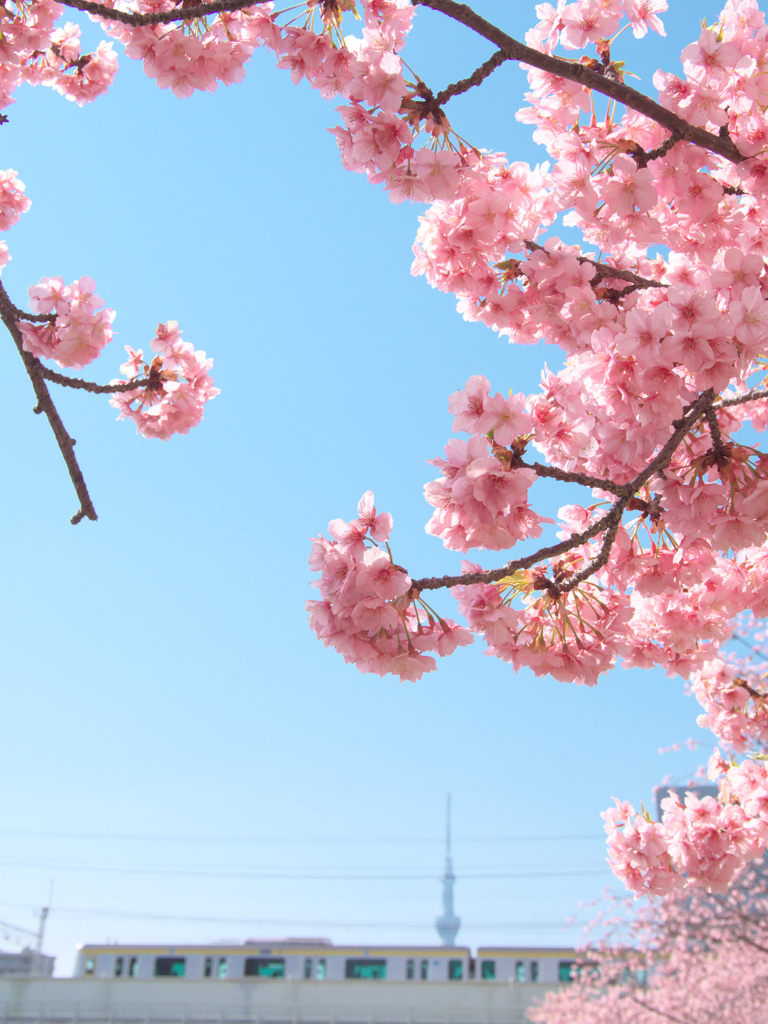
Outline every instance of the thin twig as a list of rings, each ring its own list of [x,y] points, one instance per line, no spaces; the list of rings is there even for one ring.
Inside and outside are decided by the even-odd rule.
[[[56,384],[97,394],[107,394],[128,392],[143,389],[150,385],[150,379],[144,378],[114,384],[102,385],[81,379],[68,376],[52,370],[40,363],[40,373],[46,379]]]
[[[39,372],[44,378],[52,382],[75,389],[83,390],[96,394],[105,394],[126,392],[147,387],[151,382],[146,378],[106,385],[101,385],[78,378],[74,378],[57,372],[48,368],[38,360]],[[9,314],[14,314],[16,320],[22,319],[30,321],[55,323],[57,314],[28,314],[14,305],[6,294],[7,304],[6,308]]]
[[[169,11],[150,13],[135,13],[114,9],[91,0],[61,0],[65,5],[111,21],[115,21],[134,26],[139,26],[171,23],[175,21],[183,21],[206,17],[208,15],[230,11],[237,11],[245,8],[261,6],[268,0],[220,0],[195,6],[182,7]]]
[[[768,398],[768,388],[762,385],[753,388],[739,396],[733,398],[717,400],[712,407],[715,411],[744,404],[753,401]]]
[[[26,312],[14,306],[17,319],[21,319],[34,322],[53,323],[56,319],[56,313],[46,314],[34,314]]]
[[[621,522],[621,517],[630,499],[628,498],[616,503],[611,510],[613,517],[605,532],[599,553],[580,570],[561,583],[554,584],[558,592],[566,592],[573,589],[604,566],[607,562]]]
[[[435,100],[439,106],[443,105],[452,97],[463,93],[476,86],[480,85],[493,71],[510,58],[504,51],[499,50],[480,66],[467,78],[450,85],[436,95]]]
[[[672,135],[656,148],[650,151],[645,151],[638,144],[631,154],[640,169],[645,168],[649,162],[664,156],[668,152],[676,145],[683,140],[681,135],[675,131]]]
[[[608,512],[580,533],[576,534],[558,544],[542,548],[532,554],[510,562],[498,569],[455,576],[432,577],[413,580],[412,586],[419,591],[464,585],[495,582],[519,570],[528,568],[545,559],[558,556],[578,547],[617,524],[632,494],[636,493],[643,485],[668,466],[679,444],[712,403],[714,395],[710,388],[687,408],[680,419],[673,422],[674,432],[656,456],[635,478],[626,485],[627,495],[614,504]],[[564,583],[559,589],[571,589]],[[591,575],[599,565],[587,574]]]
[[[50,395],[42,373],[42,367],[38,359],[23,349],[22,337],[17,324],[16,308],[9,298],[0,281],[0,317],[11,335],[26,369],[34,390],[37,401],[34,413],[45,413],[66,465],[80,504],[79,511],[70,519],[74,526],[84,518],[96,521],[98,517],[92,502],[81,470],[74,453],[75,440],[69,436]]]
[[[589,474],[577,472],[570,472],[538,463],[529,464],[521,460],[515,464],[517,467],[531,469],[540,477],[554,478],[563,482],[571,482],[594,488],[600,489],[615,494],[620,497],[631,497],[634,492],[630,489],[630,485],[622,485],[606,479],[594,477]]]
[[[629,271],[617,269],[584,256],[576,256],[578,262],[593,265],[598,271],[598,276],[594,279],[595,283],[600,280],[609,280],[614,278],[630,282],[637,288],[668,288],[668,285],[652,279],[645,279]],[[546,251],[545,247],[532,241],[525,240],[524,245],[532,251]]]
[[[686,121],[643,94],[619,81],[590,70],[584,65],[538,51],[519,42],[463,4],[450,0],[413,0],[414,4],[419,4],[440,12],[465,25],[499,47],[510,59],[523,62],[558,77],[570,80],[601,93],[635,110],[659,124],[680,140],[686,140],[718,154],[733,163],[738,164],[746,159],[728,136],[715,135]]]

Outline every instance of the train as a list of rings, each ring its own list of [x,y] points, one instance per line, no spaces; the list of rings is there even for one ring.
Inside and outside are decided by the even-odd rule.
[[[139,979],[164,978],[181,980],[214,979],[222,981],[362,981],[430,983],[441,982],[464,983],[474,981],[509,984],[533,983],[562,984],[571,980],[576,958],[573,948],[480,947],[474,957],[469,947],[423,946],[336,946],[328,939],[288,939],[275,940],[247,940],[242,944],[160,946],[156,945],[82,945],[78,947],[74,977],[98,979]]]

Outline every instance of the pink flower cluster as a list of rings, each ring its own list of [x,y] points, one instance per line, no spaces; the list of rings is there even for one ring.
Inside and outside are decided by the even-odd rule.
[[[765,112],[768,101],[768,85],[763,81],[762,70],[768,55],[768,40],[763,15],[754,3],[728,0],[717,24],[703,30],[697,42],[685,47],[682,53],[685,80],[660,71],[654,76],[654,84],[659,90],[660,102],[692,124],[701,126],[715,132],[724,127],[744,155],[755,156],[763,150],[768,140],[768,123]],[[744,177],[751,176],[748,169]]]
[[[473,641],[469,631],[439,616],[414,592],[407,572],[393,562],[387,543],[392,527],[392,518],[388,513],[377,514],[372,493],[368,490],[358,504],[358,518],[348,523],[338,519],[328,524],[333,541],[322,537],[314,538],[309,567],[322,575],[312,585],[319,588],[322,600],[306,602],[311,628],[327,647],[332,647],[362,672],[397,675],[401,681],[421,679],[422,673],[436,670],[435,658],[424,652],[445,656]],[[377,544],[387,545],[386,553]]]
[[[306,25],[317,23],[316,28],[279,25],[271,2],[232,12],[224,12],[204,21],[189,20],[178,27],[163,24],[138,27],[101,20],[109,34],[124,43],[128,57],[142,61],[147,75],[182,98],[197,90],[214,91],[220,82],[228,85],[243,80],[245,64],[259,44],[272,49],[278,57],[278,67],[289,71],[295,84],[304,79],[328,97],[342,95],[383,110],[397,111],[407,90],[394,49],[402,45],[413,13],[408,0],[362,0],[365,22],[363,41],[343,36],[340,22],[331,10],[319,16],[314,0],[307,0]],[[139,13],[172,8],[155,0],[136,0],[130,6]],[[118,6],[117,0],[108,0],[107,6]],[[293,8],[291,20],[296,21]]]
[[[0,109],[12,103],[12,93],[23,82],[47,85],[81,106],[107,91],[117,72],[117,58],[110,43],[100,43],[95,52],[82,55],[80,47],[80,28],[69,22],[61,29],[55,29],[55,22],[63,15],[65,8],[52,0],[34,0],[30,3],[16,4],[14,9],[3,7],[2,36],[0,43]]]
[[[265,33],[269,39],[277,32],[270,16],[274,4],[270,3],[234,12],[223,12],[208,19],[184,21],[181,26],[162,24],[135,27],[116,22],[101,21],[109,35],[124,43],[126,56],[141,61],[148,77],[155,79],[160,88],[170,88],[178,97],[189,97],[195,90],[214,91],[220,82],[228,85],[242,81],[245,75],[244,66]],[[172,4],[156,0],[137,0],[129,6],[139,14],[172,9]],[[106,0],[106,6],[125,8],[118,0]]]
[[[697,718],[697,724],[702,728],[710,728],[716,737],[733,749],[742,752],[754,746],[762,747],[768,744],[768,692],[765,687],[765,680],[756,672],[741,673],[718,658],[704,664],[701,669],[691,673],[691,690],[706,712]]]
[[[137,425],[137,432],[148,438],[156,438],[166,441],[176,433],[185,434],[202,421],[205,403],[220,393],[209,372],[214,362],[202,351],[195,351],[191,344],[183,341],[176,321],[158,325],[151,347],[157,354],[150,365],[143,364],[143,350],[135,351],[126,345],[129,358],[120,368],[126,379],[147,378],[148,383],[140,389],[114,393],[109,403],[120,412],[118,419],[130,419]],[[113,379],[112,384],[122,383]]]
[[[490,397],[490,384],[484,376],[473,376],[463,389],[450,396],[449,409],[454,415],[454,432],[465,431],[471,434],[470,441],[451,440],[445,449],[445,459],[429,460],[441,470],[441,478],[425,486],[425,498],[436,510],[426,528],[428,533],[441,537],[446,548],[465,552],[473,547],[495,550],[510,548],[520,539],[540,536],[542,519],[528,505],[528,490],[537,478],[534,471],[516,466],[517,456],[509,447],[531,429],[531,419],[525,408],[525,395]]]
[[[765,760],[746,759],[740,764],[725,762],[716,749],[709,763],[709,779],[720,779],[720,801],[707,797],[700,799],[688,792],[683,806],[675,794],[662,800],[662,822],[654,822],[646,815],[639,815],[630,803],[615,801],[618,806],[603,813],[608,840],[609,860],[613,871],[633,892],[662,895],[691,886],[704,888],[712,892],[724,892],[736,873],[768,846],[768,770]]]
[[[17,172],[13,170],[0,171],[0,231],[6,231],[18,221],[21,214],[28,210],[31,204],[25,193],[25,185],[17,178]]]
[[[80,370],[98,357],[101,351],[112,339],[112,323],[116,311],[103,307],[103,301],[95,292],[95,283],[90,277],[83,277],[69,285],[65,286],[61,277],[41,278],[39,285],[29,288],[30,306],[34,313],[54,315],[54,319],[48,323],[34,323],[24,320],[18,321],[24,349],[39,358],[50,358],[61,366]]]
[[[651,29],[665,36],[663,24],[657,15],[667,10],[668,6],[665,0],[584,0],[567,4],[560,0],[555,10],[549,2],[537,6],[537,12],[541,19],[536,29],[528,35],[528,43],[551,53],[559,42],[567,49],[583,49],[589,42],[593,43],[616,34],[623,16],[627,18],[635,36],[641,38]]]
[[[721,803],[711,797],[698,798],[690,792],[682,806],[676,794],[662,800],[663,817],[661,822],[654,822],[644,815],[639,815],[629,803],[616,801],[617,807],[603,813],[608,840],[609,862],[613,871],[631,891],[641,894],[663,895],[692,886],[701,887],[711,892],[724,892],[738,870],[760,853],[768,839],[768,819],[751,813],[741,802]],[[753,794],[758,791],[767,796],[765,771],[751,762],[744,771],[733,769],[728,772],[741,773],[742,781],[736,785],[740,795],[748,794],[747,805],[754,800]]]
[[[600,675],[612,668],[618,656],[630,654],[632,647],[630,623],[633,609],[626,594],[604,587],[593,578],[568,591],[558,592],[555,584],[564,582],[589,562],[589,547],[575,549],[565,558],[547,567],[518,572],[493,584],[471,584],[453,587],[451,591],[472,631],[483,636],[487,644],[487,654],[512,664],[516,670],[527,667],[538,676],[551,676],[560,681],[592,686],[597,683]],[[463,572],[479,571],[480,567],[464,562]],[[515,608],[512,603],[515,598],[521,599],[522,608]],[[552,569],[552,577],[547,577],[547,569]]]

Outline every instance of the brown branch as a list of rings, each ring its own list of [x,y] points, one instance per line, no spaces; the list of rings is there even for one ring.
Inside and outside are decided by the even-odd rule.
[[[45,413],[66,465],[80,504],[79,511],[70,519],[73,525],[78,524],[84,517],[94,521],[98,518],[92,502],[81,470],[74,453],[75,440],[69,436],[50,395],[42,373],[42,368],[38,359],[23,349],[22,337],[17,325],[16,309],[0,281],[0,317],[14,340],[33,387],[37,401],[34,413]]]
[[[657,1009],[645,1001],[638,999],[633,993],[628,997],[637,1005],[670,1021],[674,1024],[691,1024],[690,1018],[686,1019],[681,1018],[662,1010]]]
[[[540,477],[553,478],[565,482],[571,482],[607,491],[621,497],[631,498],[633,492],[629,489],[629,485],[622,485],[606,479],[594,477],[585,473],[564,471],[556,467],[552,467],[537,463],[529,464],[521,460],[514,465],[517,467],[531,469]]]
[[[465,25],[499,47],[510,59],[523,62],[558,77],[570,80],[601,93],[635,110],[659,124],[681,140],[686,140],[718,154],[733,163],[738,164],[746,160],[728,136],[715,135],[691,124],[643,94],[623,83],[590,70],[586,66],[538,51],[521,43],[481,17],[469,7],[451,0],[413,0],[414,4],[419,4],[440,12]]]
[[[38,322],[51,323],[55,322],[56,317],[56,313],[48,314],[34,314],[28,313],[14,306],[17,319],[22,319],[27,321]]]
[[[143,378],[139,380],[123,382],[116,384],[100,385],[77,378],[62,374],[50,369],[37,360],[40,374],[46,379],[57,384],[98,394],[102,394],[126,392],[144,388],[150,384],[150,380]],[[55,323],[57,314],[28,314],[14,305],[6,294],[7,303],[6,308],[9,314],[15,314],[15,320],[23,319],[30,321]]]
[[[665,288],[670,286],[663,283],[650,279],[643,278],[631,272],[614,268],[584,256],[577,256],[577,261],[581,263],[587,263],[598,269],[598,275],[592,280],[596,283],[600,280],[617,278],[629,282],[637,288]],[[524,245],[532,251],[546,251],[544,246],[532,241],[525,240]]]
[[[740,677],[735,677],[733,681],[739,688],[744,689],[753,700],[763,702],[768,698],[768,693],[761,693],[760,691],[756,690]]]
[[[435,96],[435,100],[438,106],[442,106],[451,98],[467,91],[471,88],[479,85],[501,64],[510,59],[507,54],[499,50],[480,66],[467,78],[450,85]]]
[[[615,503],[607,513],[586,529],[555,545],[542,548],[530,555],[511,561],[504,566],[494,570],[451,576],[436,577],[413,580],[412,586],[419,591],[464,585],[495,582],[516,571],[528,568],[545,559],[558,556],[582,545],[594,537],[613,528],[613,539],[618,528],[619,520],[631,496],[658,473],[668,466],[679,444],[714,400],[713,390],[709,389],[687,408],[681,418],[673,422],[674,432],[653,460],[627,485],[627,495]],[[578,581],[585,579],[607,561],[607,557]],[[561,590],[568,589],[576,584],[555,585]],[[602,557],[603,551],[592,562],[596,562]]]
[[[712,442],[712,450],[719,470],[722,462],[724,466],[729,461],[726,456],[724,443],[716,412],[710,407],[706,409],[704,414],[707,422]]]
[[[145,378],[108,385],[99,385],[92,382],[62,374],[52,370],[40,363],[40,373],[45,379],[63,386],[87,391],[96,394],[107,394],[128,392],[146,388],[151,382]]]
[[[731,399],[721,399],[714,403],[712,407],[715,411],[748,403],[748,402],[768,398],[768,388],[761,385],[753,388],[743,394]]]
[[[556,588],[560,593],[569,591],[573,589],[604,566],[607,562],[620,525],[622,515],[630,499],[626,498],[616,503],[612,508],[606,519],[613,516],[612,522],[607,526],[600,551],[596,557],[591,560],[582,569],[575,573],[564,582],[556,584]]]
[[[41,314],[35,314],[29,313],[12,304],[6,293],[7,305],[7,309],[15,314],[15,318],[35,322],[52,323],[56,321],[57,313]]]
[[[195,19],[227,11],[237,11],[245,8],[259,6],[267,0],[215,0],[215,2],[186,7],[182,7],[169,11],[142,14],[116,10],[91,0],[61,0],[65,5],[111,21],[119,22],[133,26],[164,24]]]
[[[649,162],[662,157],[681,141],[682,137],[676,130],[672,135],[656,148],[650,151],[645,151],[638,145],[632,150],[631,154],[640,169],[645,168]]]
[[[744,935],[738,936],[738,941],[741,941],[750,946],[756,949],[761,952],[768,953],[768,947],[765,946],[750,939]]]
[[[565,553],[589,540],[604,530],[611,512],[608,513],[585,530],[555,545],[542,548],[532,554],[510,562],[498,569],[474,573],[468,573],[457,576],[448,576],[418,579],[412,581],[412,586],[419,591],[439,589],[452,586],[495,582],[516,571],[530,567],[546,558],[552,558]]]

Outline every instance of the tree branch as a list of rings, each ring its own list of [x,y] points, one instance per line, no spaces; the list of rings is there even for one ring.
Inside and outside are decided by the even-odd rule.
[[[464,93],[473,87],[480,85],[497,67],[511,58],[500,49],[480,66],[467,78],[450,85],[435,96],[435,102],[440,106],[444,105],[451,97]]]
[[[214,2],[179,8],[169,11],[140,14],[114,9],[91,0],[61,0],[65,5],[111,21],[119,22],[133,26],[139,26],[172,23],[176,21],[186,21],[228,11],[238,11],[246,8],[260,6],[268,0],[218,0]]]
[[[748,402],[768,398],[768,388],[761,385],[753,388],[743,394],[731,399],[721,399],[714,403],[712,407],[715,411],[748,403]]]
[[[722,435],[716,413],[711,406],[705,410],[705,414],[712,442],[712,450],[718,470],[720,470],[728,464],[728,460]]]
[[[566,592],[573,589],[601,568],[607,563],[621,520],[622,515],[630,499],[626,498],[616,503],[612,508],[606,519],[613,517],[612,522],[607,526],[600,551],[597,556],[588,562],[583,568],[561,583],[557,583],[554,585],[559,592]]]
[[[542,548],[532,554],[510,562],[498,569],[455,576],[432,577],[413,580],[412,586],[419,591],[439,589],[453,586],[495,582],[516,571],[528,568],[545,559],[556,557],[584,544],[589,540],[605,531],[612,531],[611,544],[615,538],[621,516],[632,495],[659,472],[668,466],[678,446],[690,430],[712,404],[715,393],[710,388],[687,408],[681,418],[673,422],[675,430],[667,442],[655,457],[633,480],[626,484],[626,495],[613,505],[607,513],[580,533],[576,534],[558,544]],[[579,574],[579,583],[605,564],[610,550],[610,544],[606,551],[602,551]],[[560,590],[571,589],[577,582],[569,581],[561,585],[554,584]]]
[[[40,362],[32,355],[23,349],[22,337],[17,325],[16,309],[0,281],[0,317],[11,335],[15,343],[33,387],[37,401],[34,413],[45,413],[66,465],[80,504],[79,511],[70,519],[74,526],[84,518],[96,521],[98,517],[92,502],[81,470],[74,453],[75,440],[71,438],[65,428],[51,397],[44,379]]]
[[[637,288],[668,288],[666,284],[650,279],[643,278],[631,272],[618,269],[583,256],[576,257],[578,262],[590,264],[598,269],[598,275],[594,280],[596,284],[600,280],[614,278],[630,282]],[[532,251],[546,251],[544,246],[532,241],[525,240],[525,246]]]
[[[60,385],[83,390],[97,394],[119,393],[145,388],[151,383],[145,378],[108,385],[100,385],[77,378],[62,374],[50,369],[37,359],[39,371],[43,378]],[[28,314],[14,305],[5,293],[6,311],[17,320],[22,319],[30,321],[55,323],[57,317],[56,313],[46,314]]]
[[[150,385],[149,379],[144,378],[107,385],[100,385],[92,382],[62,374],[52,370],[39,362],[39,371],[45,379],[63,386],[87,391],[96,394],[105,394],[120,393],[143,389]]]
[[[718,154],[733,163],[738,164],[746,159],[728,136],[715,135],[691,124],[643,94],[622,83],[590,70],[584,65],[538,51],[519,42],[477,14],[469,7],[451,0],[413,0],[413,4],[419,4],[440,12],[465,25],[497,46],[512,60],[520,61],[603,94],[633,109],[655,121],[681,140],[686,140]]]
[[[630,489],[630,485],[617,484],[612,481],[592,476],[588,474],[577,472],[570,472],[538,463],[529,464],[520,459],[514,466],[533,470],[538,476],[552,478],[565,482],[571,482],[594,488],[601,489],[617,495],[617,496],[631,498],[633,493]]]
[[[17,319],[22,319],[27,321],[36,322],[51,323],[55,322],[57,316],[55,313],[49,314],[33,314],[22,310],[14,306]]]

